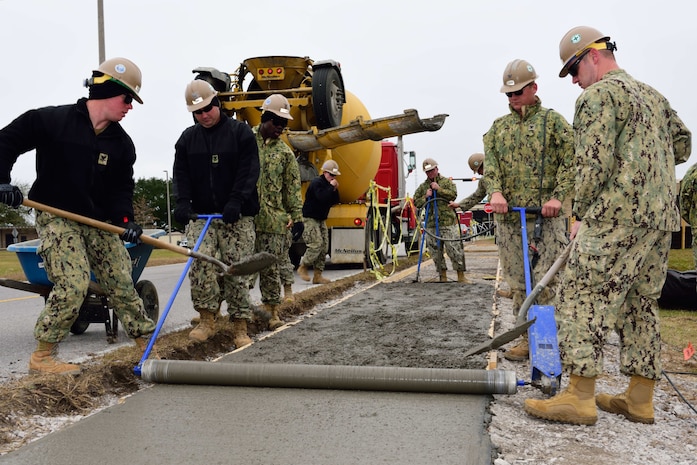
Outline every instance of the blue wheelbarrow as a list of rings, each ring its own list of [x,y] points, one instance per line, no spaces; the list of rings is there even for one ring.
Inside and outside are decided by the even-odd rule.
[[[23,281],[0,278],[0,285],[6,287],[35,293],[40,295],[46,299],[53,286],[47,275],[42,258],[37,253],[40,239],[35,239],[7,246],[7,250],[16,253],[27,280]],[[105,292],[95,281],[93,275],[89,285],[88,293],[80,308],[78,317],[70,328],[70,332],[77,335],[84,333],[91,323],[104,323],[107,341],[112,344],[117,341],[118,325],[118,320]],[[132,260],[132,278],[137,292],[143,301],[145,311],[148,317],[155,321],[159,319],[159,300],[156,288],[153,283],[147,280],[139,280],[154,247],[146,243],[135,244],[131,243],[124,244]],[[143,235],[155,238],[165,235],[165,231],[161,229],[145,229]]]

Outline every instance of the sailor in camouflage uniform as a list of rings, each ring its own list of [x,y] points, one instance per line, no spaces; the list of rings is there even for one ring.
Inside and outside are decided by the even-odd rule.
[[[278,258],[276,263],[259,272],[260,288],[264,309],[272,315],[268,327],[273,330],[283,324],[279,317],[279,307],[281,300],[281,291],[280,268],[287,262],[288,252],[287,234],[290,228],[295,239],[302,235],[304,227],[302,213],[302,204],[300,174],[294,154],[290,148],[280,137],[289,120],[293,119],[290,113],[290,104],[284,96],[279,94],[273,94],[263,101],[261,123],[253,128],[258,146],[261,172],[257,185],[260,202],[260,210],[255,218],[256,238],[256,252],[270,252]]]
[[[571,125],[555,110],[543,108],[537,93],[537,75],[533,67],[525,60],[516,59],[509,63],[504,71],[502,91],[508,98],[510,112],[494,121],[484,138],[487,193],[497,221],[497,242],[504,277],[511,289],[514,313],[518,312],[526,296],[525,273],[519,212],[509,212],[509,207],[542,207],[541,236],[535,237],[535,227],[529,227],[527,241],[534,249],[531,255],[533,282],[539,281],[567,245],[566,221],[562,213],[562,204],[573,186],[573,142]],[[504,357],[514,361],[528,360],[529,352],[527,335],[519,343],[505,352]],[[554,305],[557,282],[554,278],[537,299],[539,305]],[[532,225],[537,216],[528,214],[526,221]]]
[[[697,164],[690,167],[681,182],[680,193],[680,213],[682,218],[691,226],[692,236],[692,245],[694,265],[697,269]]]
[[[426,237],[426,243],[439,275],[440,282],[447,282],[447,266],[444,255],[444,250],[450,258],[453,269],[457,272],[458,282],[470,283],[464,274],[466,268],[463,248],[457,215],[452,209],[448,208],[449,203],[457,198],[457,188],[451,179],[440,175],[437,161],[427,157],[423,162],[423,169],[427,176],[426,180],[416,188],[414,197],[415,206],[420,209],[426,207],[428,214],[426,228],[429,233]]]
[[[36,149],[37,177],[29,193],[30,199],[50,206],[121,226],[126,231],[120,236],[45,212],[37,212],[36,224],[40,242],[37,252],[42,258],[47,276],[53,285],[35,325],[34,336],[39,343],[29,362],[29,373],[78,374],[81,366],[60,361],[56,357],[59,343],[67,337],[88,292],[91,271],[104,290],[126,333],[142,350],[146,349],[149,335],[155,330],[155,324],[145,313],[142,301],[133,285],[131,260],[122,240],[137,243],[143,231],[134,221],[133,198],[133,168],[136,158],[134,144],[119,122],[132,107],[132,100],[143,103],[138,94],[141,86],[141,70],[125,57],[105,60],[86,82],[89,89],[89,98],[81,98],[75,104],[40,108],[26,112],[0,131],[0,201],[14,207],[21,205],[23,198],[21,191],[9,183],[11,169],[20,154]]]
[[[664,96],[651,87],[635,79],[617,65],[613,52],[616,47],[609,37],[590,27],[574,27],[559,42],[563,66],[560,77],[570,74],[574,83],[585,89],[576,101],[574,121],[576,160],[577,164],[573,213],[578,220],[572,228],[573,247],[562,279],[558,317],[560,351],[564,368],[570,373],[568,388],[549,400],[526,399],[524,408],[531,416],[573,424],[596,424],[597,406],[606,411],[624,416],[632,422],[654,423],[653,398],[654,383],[661,375],[661,346],[658,322],[658,298],[665,280],[672,233],[680,227],[676,195],[675,164],[687,161],[691,150],[691,134]],[[614,330],[620,337],[620,371],[631,377],[626,391],[617,395],[601,394],[594,397],[596,377],[603,372],[603,347],[607,333]]]
[[[479,177],[477,190],[461,201],[452,201],[447,205],[452,209],[460,209],[463,211],[467,211],[482,201],[486,196],[486,183],[485,178]],[[473,172],[482,176],[484,175],[484,153],[474,153],[468,158],[468,163]]]
[[[188,84],[185,90],[186,107],[192,113],[197,123],[184,130],[175,144],[175,158],[173,172],[174,195],[176,200],[174,216],[179,223],[187,225],[187,237],[196,240],[202,233],[206,219],[195,219],[200,215],[221,215],[222,219],[213,219],[198,249],[200,253],[218,258],[225,263],[235,263],[253,254],[255,238],[254,217],[259,211],[259,202],[256,187],[259,171],[258,149],[252,129],[247,125],[222,113],[216,91],[207,81],[196,79]],[[252,314],[247,277],[225,275],[218,279],[218,267],[203,260],[194,260],[189,271],[192,304],[200,316],[198,325],[189,334],[190,339],[200,342],[206,341],[217,332],[215,320],[223,301],[227,302],[227,310],[233,325],[233,342],[238,348],[251,343],[247,330],[247,323],[252,321]]]

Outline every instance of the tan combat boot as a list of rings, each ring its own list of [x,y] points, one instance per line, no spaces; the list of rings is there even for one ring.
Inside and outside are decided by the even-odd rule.
[[[447,274],[447,270],[440,270],[439,273],[439,281],[442,282],[446,282],[448,281]]]
[[[67,375],[75,375],[80,373],[81,369],[79,365],[66,363],[54,358],[58,352],[58,344],[41,341],[38,341],[37,349],[31,355],[29,363],[29,374],[41,374],[45,373]]]
[[[332,281],[322,276],[322,271],[320,270],[315,269],[312,281],[313,284],[326,284],[331,282]]]
[[[529,344],[527,335],[524,335],[519,343],[510,349],[504,352],[504,358],[511,361],[524,361],[528,360],[529,356]]]
[[[265,310],[271,314],[271,318],[269,319],[268,324],[269,329],[273,331],[284,324],[282,320],[280,319],[279,314],[279,305],[274,305],[264,304]]]
[[[194,316],[190,321],[191,325],[195,327],[196,326],[200,323],[200,315],[196,315],[198,316]],[[220,318],[222,315],[220,309],[219,309],[218,313],[214,315],[214,316],[216,320]]]
[[[205,310],[197,310],[200,315],[200,320],[198,324],[189,334],[189,339],[191,339],[200,342],[204,342],[217,333],[215,326],[215,314]]]
[[[457,282],[462,283],[471,284],[471,281],[465,276],[464,271],[457,271]]]
[[[633,375],[630,380],[629,386],[626,391],[618,395],[613,396],[608,394],[599,394],[595,400],[598,407],[607,412],[623,415],[629,420],[633,422],[648,424],[654,424],[653,396],[655,381],[637,375]]]
[[[134,341],[136,345],[140,351],[142,357],[147,349],[149,341],[149,338],[145,336],[140,336],[142,337],[135,338]],[[157,348],[154,343],[150,352],[149,357],[153,359],[160,359],[159,353],[157,352]]]
[[[583,377],[571,374],[567,389],[547,400],[535,399],[525,399],[524,409],[529,415],[543,419],[577,425],[594,425],[597,421],[597,411],[594,397],[595,383],[596,377]]]
[[[251,339],[247,333],[247,321],[243,319],[235,318],[231,321],[233,321],[233,342],[237,348],[243,347],[252,343]]]
[[[293,293],[292,286],[291,284],[284,284],[283,287],[284,297],[284,301],[287,302],[294,302],[295,300]]]
[[[297,270],[299,276],[305,281],[310,281],[310,277],[308,272],[308,268],[303,264],[301,263]]]

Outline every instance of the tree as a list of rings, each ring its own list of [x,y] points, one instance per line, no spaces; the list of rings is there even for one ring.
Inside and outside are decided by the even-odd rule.
[[[154,178],[141,178],[136,181],[134,193],[134,212],[136,221],[144,227],[153,227],[167,231],[168,225],[166,185],[165,180],[152,177]],[[174,202],[170,202],[170,207],[173,203]]]

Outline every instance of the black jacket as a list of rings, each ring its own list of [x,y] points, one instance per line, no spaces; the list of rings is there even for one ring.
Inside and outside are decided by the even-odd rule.
[[[257,143],[251,128],[246,124],[222,114],[218,124],[210,128],[205,128],[199,124],[186,128],[175,145],[175,157],[173,173],[173,189],[177,203],[190,201],[194,212],[198,214],[221,214],[227,202],[231,202],[236,205],[243,216],[255,216],[259,211],[259,202],[256,186],[260,170]]]
[[[9,183],[11,170],[19,155],[36,148],[36,178],[28,195],[31,200],[100,220],[120,224],[126,219],[133,220],[133,165],[136,159],[134,144],[119,123],[111,123],[100,135],[95,134],[86,106],[86,97],[74,104],[36,109],[25,112],[0,131],[0,183]]]
[[[312,218],[318,220],[326,220],[330,209],[333,205],[339,203],[339,192],[326,180],[325,175],[321,174],[312,180],[306,192],[302,211],[303,217]]]

